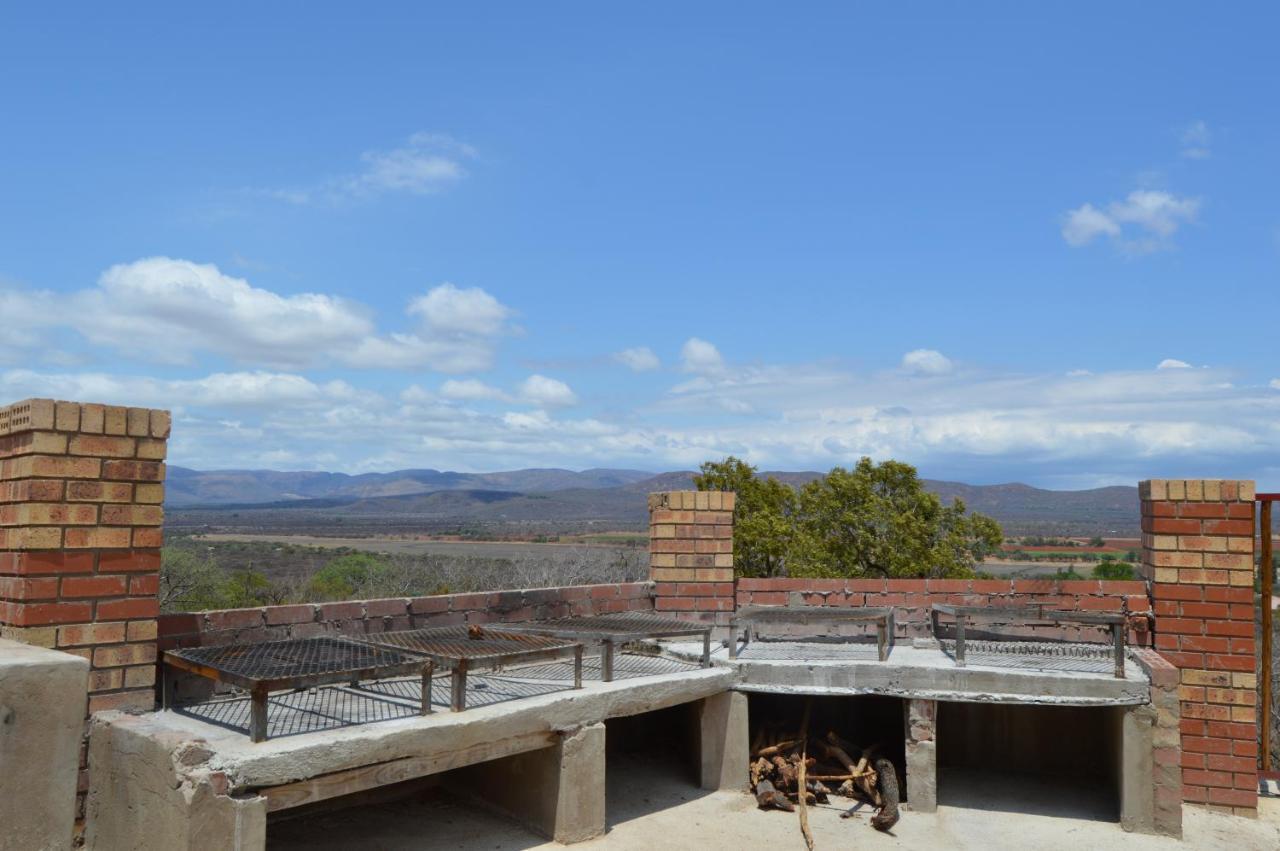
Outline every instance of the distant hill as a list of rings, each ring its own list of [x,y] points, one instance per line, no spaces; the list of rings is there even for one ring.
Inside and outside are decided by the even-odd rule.
[[[342,532],[423,531],[479,527],[520,527],[523,531],[570,532],[598,528],[645,529],[648,492],[692,488],[692,471],[675,471],[656,475],[636,470],[600,469],[581,471],[534,469],[481,474],[412,470],[354,476],[331,473],[285,473],[270,471],[199,471],[170,467],[167,500],[171,527],[217,527],[264,530],[296,529],[311,532],[337,526]],[[970,508],[998,519],[1008,534],[1099,534],[1129,537],[1139,534],[1137,487],[1111,487],[1078,491],[1052,491],[1021,484],[977,485],[925,479],[925,486],[948,502],[959,497]],[[766,472],[795,487],[822,475],[814,472]]]
[[[579,472],[561,469],[531,469],[481,474],[456,473],[425,469],[354,475],[322,472],[282,472],[263,470],[198,471],[180,467],[169,467],[167,476],[166,503],[172,507],[285,502],[295,500],[352,497],[365,498],[422,494],[447,490],[505,490],[521,492],[619,487],[652,477],[650,472],[621,469],[592,469]]]

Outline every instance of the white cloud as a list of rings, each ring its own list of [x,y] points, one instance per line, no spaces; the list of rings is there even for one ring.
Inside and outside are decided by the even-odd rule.
[[[1181,154],[1184,158],[1195,159],[1204,159],[1211,156],[1211,133],[1209,128],[1203,120],[1198,120],[1183,130],[1181,138],[1182,146]]]
[[[1170,358],[1165,358],[1157,366],[1157,370],[1180,369],[1188,369],[1192,368],[1190,364],[1184,361]]]
[[[939,351],[927,349],[918,349],[908,352],[903,356],[901,365],[904,370],[923,375],[944,375],[950,373],[953,368],[952,362]]]
[[[441,396],[448,399],[469,401],[478,400],[505,400],[509,398],[500,388],[494,387],[476,379],[469,379],[457,380],[451,379],[446,381],[441,385],[440,392]]]
[[[478,156],[475,149],[444,134],[422,132],[414,134],[402,145],[393,149],[365,151],[360,157],[362,166],[359,171],[328,179],[311,188],[272,188],[255,193],[288,203],[300,205],[321,202],[334,204],[353,199],[365,199],[384,194],[401,193],[420,195],[435,193],[464,179],[468,173],[463,163]]]
[[[660,361],[656,354],[648,347],[633,347],[614,353],[613,358],[633,371],[640,372],[654,370],[660,367]]]
[[[457,335],[492,336],[503,333],[504,325],[513,312],[481,288],[461,289],[447,282],[410,302],[408,310],[410,314],[421,316],[429,330],[438,334]]]
[[[520,396],[524,401],[544,407],[561,407],[574,405],[578,401],[576,396],[568,385],[558,380],[544,376],[535,374],[528,377],[520,386]]]
[[[693,337],[686,341],[681,350],[682,366],[684,371],[702,375],[714,375],[724,372],[724,359],[714,344],[699,338]]]
[[[212,351],[240,361],[296,367],[316,360],[322,353],[334,351],[374,332],[367,308],[333,296],[310,293],[286,296],[251,286],[246,280],[223,274],[215,265],[162,257],[154,257],[112,267],[102,274],[97,288],[78,293],[70,313],[78,331],[92,342],[109,345],[139,359],[184,362],[196,351]]]
[[[1163,190],[1140,189],[1132,192],[1123,200],[1110,202],[1104,211],[1088,203],[1066,213],[1061,234],[1068,244],[1077,247],[1088,245],[1100,236],[1108,237],[1125,250],[1137,252],[1148,252],[1169,246],[1174,235],[1182,224],[1195,221],[1200,205],[1199,199],[1181,198]]]
[[[1276,378],[1278,379],[1273,379],[1269,382],[1269,386],[1273,389],[1280,390],[1280,378]]]
[[[215,265],[165,257],[153,257],[111,267],[101,275],[96,287],[61,296],[12,288],[0,290],[0,314],[9,320],[0,325],[0,360],[8,349],[34,348],[41,343],[39,328],[71,327],[91,343],[109,347],[134,360],[174,364],[192,363],[199,353],[216,353],[239,364],[291,370],[337,363],[360,368],[430,369],[450,373],[478,371],[491,367],[499,338],[508,333],[511,310],[481,288],[462,289],[445,282],[412,301],[406,311],[419,325],[409,332],[379,333],[368,307],[342,297],[313,293],[281,295],[220,271]]]
[[[1115,237],[1120,235],[1120,226],[1108,215],[1087,203],[1076,209],[1068,212],[1062,230],[1062,235],[1067,242],[1074,246],[1086,245],[1100,235]]]

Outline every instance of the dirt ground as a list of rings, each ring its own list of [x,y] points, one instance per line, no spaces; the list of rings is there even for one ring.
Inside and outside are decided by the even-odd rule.
[[[891,834],[879,834],[868,825],[869,812],[847,819],[840,818],[841,806],[816,807],[810,817],[816,848],[907,849],[982,851],[1098,851],[1120,847],[1128,851],[1181,851],[1228,848],[1234,851],[1274,851],[1280,847],[1280,800],[1265,801],[1261,818],[1248,819],[1184,807],[1184,840],[1126,833],[1099,813],[1098,799],[998,778],[981,778],[953,798],[964,805],[941,805],[936,814],[905,813]],[[661,764],[629,761],[610,768],[607,835],[572,847],[624,851],[700,851],[704,849],[804,849],[796,815],[758,810],[749,794],[728,792],[705,793]],[[269,829],[268,848],[274,851],[322,851],[357,847],[374,851],[407,851],[419,849],[464,849],[468,851],[520,851],[566,847],[545,841],[519,825],[475,805],[431,793],[421,798],[352,808],[276,824]]]

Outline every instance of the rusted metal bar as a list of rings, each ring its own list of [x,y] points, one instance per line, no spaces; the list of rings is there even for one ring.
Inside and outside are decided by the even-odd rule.
[[[1111,624],[1111,629],[1114,649],[1115,663],[1115,678],[1125,678],[1125,624]]]
[[[258,743],[264,741],[267,737],[267,708],[269,692],[265,687],[257,686],[251,692],[250,715],[250,737],[253,742]]]
[[[603,682],[612,682],[614,674],[613,672],[614,660],[614,641],[610,638],[604,638],[601,642],[601,678]]]
[[[1273,562],[1272,527],[1272,503],[1280,498],[1280,494],[1258,494],[1261,500],[1259,513],[1261,538],[1260,567],[1261,573],[1262,635],[1261,743],[1261,768],[1265,771],[1272,771],[1271,746],[1271,727],[1272,691],[1274,687],[1273,654],[1273,613],[1272,604],[1275,572]]]
[[[465,708],[467,673],[467,659],[461,659],[454,666],[451,677],[451,709],[455,712],[462,712]]]
[[[421,678],[421,698],[420,715],[427,715],[432,713],[431,702],[432,682],[434,674],[434,662],[428,661],[423,668]]]

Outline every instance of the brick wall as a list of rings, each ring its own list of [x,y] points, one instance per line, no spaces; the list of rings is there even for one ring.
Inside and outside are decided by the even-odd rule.
[[[159,648],[260,641],[334,634],[367,634],[403,629],[477,623],[515,622],[534,619],[628,611],[654,611],[653,586],[649,583],[624,583],[440,595],[425,597],[287,605],[162,615],[159,620]]]
[[[1148,617],[1151,607],[1145,581],[1056,580],[1046,579],[1008,580],[959,579],[882,579],[742,578],[737,581],[736,605],[800,605],[854,607],[865,606],[894,607],[897,636],[905,638],[931,635],[929,614],[932,603],[995,607],[1039,604],[1061,610],[1122,612],[1131,616],[1128,640],[1133,645],[1149,645]],[[999,626],[1000,634],[1063,640],[1109,641],[1109,633],[1095,626],[1034,624],[1023,627]]]
[[[650,530],[650,579],[655,583],[656,611],[677,614],[682,617],[727,625],[734,607],[733,516],[736,494],[719,492],[679,491],[649,494]]]
[[[1254,633],[1254,487],[1251,481],[1189,480],[1153,480],[1141,482],[1144,571],[1151,577],[1155,614],[1155,648],[1180,670],[1183,800],[1253,812],[1257,807],[1256,648]]]
[[[0,636],[80,655],[91,662],[87,712],[120,708],[152,709],[155,672],[164,464],[171,417],[165,411],[32,399],[0,409]],[[86,787],[83,749],[81,791]]]

